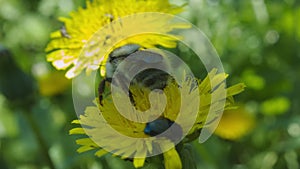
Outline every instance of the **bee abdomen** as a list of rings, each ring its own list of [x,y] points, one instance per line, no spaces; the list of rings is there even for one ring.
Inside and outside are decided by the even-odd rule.
[[[161,70],[155,69],[147,69],[138,74],[131,82],[131,85],[136,84],[139,86],[143,87],[148,88],[151,90],[156,89],[164,89],[168,83],[169,83],[172,78],[169,74]]]

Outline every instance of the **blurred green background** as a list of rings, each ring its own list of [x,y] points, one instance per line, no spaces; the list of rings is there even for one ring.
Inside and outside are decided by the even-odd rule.
[[[171,2],[179,4],[188,2],[185,12],[180,15],[193,23],[203,31],[209,38],[219,54],[224,66],[225,70],[230,76],[227,83],[232,84],[243,82],[247,85],[246,91],[239,95],[236,99],[241,108],[236,111],[224,113],[224,117],[215,135],[206,142],[200,145],[196,140],[193,144],[195,155],[198,160],[198,168],[215,169],[221,168],[230,169],[295,169],[299,168],[300,154],[300,13],[300,0],[275,0],[271,1],[257,0],[193,0],[189,1],[177,0]],[[36,91],[33,96],[19,97],[11,101],[0,93],[0,169],[32,169],[49,168],[46,155],[48,153],[56,169],[69,169],[132,168],[131,163],[108,155],[100,159],[95,157],[91,153],[77,154],[76,136],[69,136],[68,131],[73,127],[70,123],[76,116],[73,106],[72,97],[71,81],[64,78],[64,72],[57,72],[50,64],[46,62],[44,49],[49,40],[49,35],[53,31],[58,29],[63,25],[56,19],[61,16],[68,16],[69,12],[85,5],[83,0],[0,0],[0,44],[9,49],[17,65],[35,80]],[[178,48],[192,66],[193,60],[188,52],[180,50],[180,45]],[[16,82],[16,86],[24,90],[28,90],[24,84]],[[4,75],[0,74],[0,84],[5,84]],[[10,70],[2,64],[0,70]],[[198,69],[196,65],[191,69]],[[28,103],[28,99],[35,100]]]

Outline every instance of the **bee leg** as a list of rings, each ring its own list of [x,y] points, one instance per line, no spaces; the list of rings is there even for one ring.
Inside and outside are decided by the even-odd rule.
[[[112,78],[106,78],[106,81],[110,83],[112,82]]]
[[[133,95],[131,91],[129,91],[129,97],[132,105],[135,106],[136,106],[136,103],[133,97]]]
[[[103,79],[100,83],[98,87],[98,93],[99,97],[98,95],[100,105],[103,106],[102,102],[103,100],[103,94],[105,90],[105,83],[107,82],[111,82],[112,80],[112,78],[107,78]]]
[[[98,96],[100,105],[103,106],[102,102],[103,98],[103,94],[105,89],[105,85],[106,79],[103,79],[100,83],[98,87]]]

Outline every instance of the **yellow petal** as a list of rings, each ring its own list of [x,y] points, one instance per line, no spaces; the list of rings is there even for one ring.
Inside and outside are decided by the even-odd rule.
[[[133,163],[135,168],[139,168],[144,166],[145,158],[134,158],[134,159]]]
[[[75,134],[85,134],[85,130],[82,128],[74,128],[70,130],[69,133],[70,135]]]
[[[228,88],[227,91],[227,96],[231,96],[241,93],[244,89],[246,87],[244,83],[241,83],[237,84]]]
[[[164,158],[164,162],[165,166],[166,169],[182,169],[182,165],[181,160],[175,148],[173,148],[163,154]]]
[[[79,148],[78,147],[77,152],[80,153],[84,152],[94,149],[94,147],[88,146],[83,146]]]
[[[108,152],[103,149],[98,150],[95,154],[96,156],[100,157],[108,153]]]
[[[75,124],[80,124],[80,121],[78,120],[74,120],[70,123]]]

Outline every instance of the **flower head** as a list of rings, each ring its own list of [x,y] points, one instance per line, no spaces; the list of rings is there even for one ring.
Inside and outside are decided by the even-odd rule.
[[[129,43],[137,44],[145,48],[150,48],[159,45],[170,48],[174,48],[178,38],[170,33],[173,29],[188,27],[179,23],[172,23],[173,16],[169,15],[158,14],[154,15],[148,12],[156,12],[170,14],[175,14],[182,11],[182,7],[171,5],[167,0],[149,0],[145,1],[139,0],[117,0],[113,1],[95,0],[91,2],[88,0],[86,2],[86,9],[81,8],[76,12],[70,14],[71,18],[60,18],[60,21],[64,22],[64,27],[60,30],[56,31],[51,34],[51,40],[46,49],[47,54],[47,60],[53,64],[58,69],[65,69],[72,67],[65,76],[72,78],[79,74],[83,69],[87,69],[87,72],[98,69],[100,64],[106,61],[108,54],[114,49]],[[102,72],[106,70],[103,68]]]
[[[223,83],[226,77],[225,74],[217,74],[215,69],[209,73],[213,78],[206,78],[201,82],[197,80],[183,77],[183,81],[180,85],[171,83],[163,89],[163,93],[150,91],[145,88],[139,88],[133,85],[130,89],[133,99],[135,102],[135,106],[129,106],[124,103],[120,103],[122,112],[117,109],[111,95],[107,97],[103,100],[103,106],[100,106],[96,100],[95,106],[87,107],[84,115],[80,115],[80,119],[72,122],[83,126],[81,127],[72,129],[69,134],[83,134],[89,137],[77,140],[77,144],[81,145],[77,152],[83,152],[95,149],[98,151],[94,154],[100,157],[108,152],[110,152],[122,158],[129,158],[133,159],[133,163],[136,168],[144,165],[146,157],[157,155],[163,153],[164,159],[165,169],[182,168],[180,157],[174,147],[185,137],[185,141],[191,141],[195,139],[194,134],[199,132],[207,120],[212,121],[213,119],[207,118],[209,112],[216,115],[223,109],[218,103],[225,98],[225,109],[232,108],[233,101],[232,96],[243,91],[244,85],[239,84],[229,88],[225,89]],[[158,119],[162,118],[167,119],[172,122],[168,129],[156,135],[151,135],[146,132],[147,124],[153,122],[153,116]],[[220,90],[227,90],[227,96],[219,98],[218,100],[212,101],[212,95],[220,93]],[[123,112],[130,112],[124,116]]]
[[[222,138],[230,140],[237,140],[241,138],[250,132],[251,132],[254,127],[255,123],[255,118],[245,109],[246,108],[242,106],[237,109],[233,110],[229,110],[225,111],[215,132],[215,134],[221,137]]]

